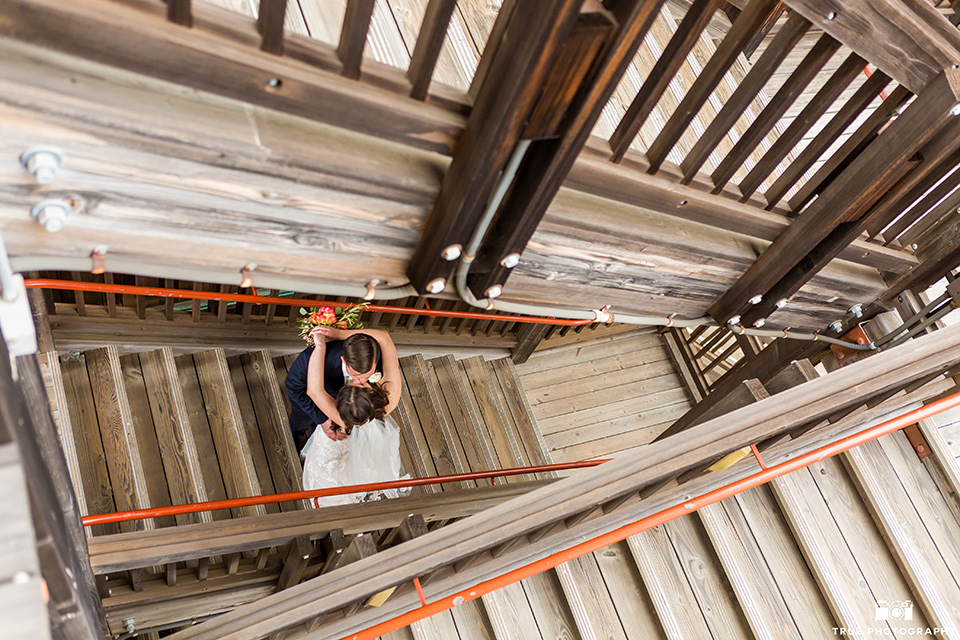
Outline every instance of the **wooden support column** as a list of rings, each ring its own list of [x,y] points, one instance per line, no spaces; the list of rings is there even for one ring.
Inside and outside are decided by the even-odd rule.
[[[284,21],[286,10],[287,0],[260,0],[259,13],[257,25],[261,38],[261,50],[275,55],[282,55],[284,50]]]
[[[361,72],[361,63],[375,3],[375,0],[348,0],[338,46],[337,53],[343,65],[341,75],[351,79],[359,79]]]
[[[532,133],[553,135],[560,134],[558,138],[535,142],[528,151],[515,179],[514,184],[477,256],[468,284],[476,296],[485,298],[488,288],[504,285],[511,271],[502,261],[510,254],[521,254],[587,141],[604,107],[613,93],[659,11],[662,1],[620,0],[611,4],[616,26],[603,11],[582,14],[548,81],[547,89],[558,96],[557,100],[576,96],[568,108],[558,110],[561,116],[566,112],[561,130],[550,131],[551,127]]]
[[[430,0],[425,12],[423,22],[412,54],[408,72],[408,76],[412,85],[410,96],[419,100],[425,99],[437,61],[439,57],[451,17],[456,5],[456,0]]]
[[[537,101],[556,55],[567,38],[579,14],[580,3],[576,0],[559,0],[545,6],[535,3],[518,3],[510,19],[509,28],[504,28],[503,39],[483,57],[494,54],[486,80],[473,108],[424,229],[420,242],[410,262],[408,276],[419,292],[426,292],[426,285],[438,278],[445,286],[454,266],[442,257],[443,249],[452,245],[466,246],[500,174],[518,142],[527,117]]]
[[[699,403],[707,396],[708,386],[700,371],[694,359],[688,343],[681,331],[674,328],[661,332],[661,337],[674,364],[695,403]]]
[[[847,168],[761,255],[726,293],[708,309],[709,314],[725,324],[732,316],[741,315],[746,325],[767,316],[779,299],[789,297],[816,272],[794,270],[807,256],[822,260],[820,256],[811,255],[824,240],[830,240],[830,246],[821,248],[826,256],[846,239],[846,234],[861,217],[918,162],[916,154],[935,136],[944,134],[946,125],[956,122],[951,110],[960,102],[960,71],[948,70],[926,89],[909,108],[869,145]],[[747,301],[757,295],[764,296],[760,304],[751,306]],[[838,229],[834,237],[829,236]]]
[[[511,352],[511,358],[515,364],[521,364],[527,361],[530,355],[534,352],[549,330],[551,325],[544,324],[526,323],[521,326],[516,335],[517,339],[517,343]]]
[[[193,23],[193,19],[191,5],[191,0],[166,0],[167,8],[167,18],[170,22],[187,27],[192,27]]]

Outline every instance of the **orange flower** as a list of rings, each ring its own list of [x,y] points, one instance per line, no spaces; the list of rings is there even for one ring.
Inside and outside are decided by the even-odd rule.
[[[337,320],[336,315],[333,309],[328,307],[321,308],[310,316],[309,321],[312,324],[326,325],[329,326],[334,324]]]
[[[343,320],[336,324],[336,328],[342,329],[346,329],[348,328],[348,324],[346,320]]]

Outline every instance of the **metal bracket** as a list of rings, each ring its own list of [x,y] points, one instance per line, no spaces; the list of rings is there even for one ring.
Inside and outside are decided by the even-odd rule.
[[[903,430],[907,438],[920,460],[930,456],[932,452],[921,431],[918,424],[914,423]]]
[[[841,337],[840,339],[846,341],[864,345],[869,344],[871,341],[864,331],[861,325],[859,324]],[[852,356],[860,352],[837,345],[830,344],[830,348],[837,360],[841,365]]]

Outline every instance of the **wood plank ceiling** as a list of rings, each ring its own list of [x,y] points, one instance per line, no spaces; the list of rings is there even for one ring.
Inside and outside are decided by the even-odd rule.
[[[468,284],[479,298],[502,286],[503,300],[660,316],[700,316],[820,330],[854,304],[889,298],[888,283],[917,284],[954,265],[958,253],[951,213],[960,203],[956,117],[960,34],[941,12],[924,3],[816,0],[752,1],[735,10],[716,1],[575,0],[551,3],[432,0],[284,0],[251,4],[220,0],[221,8],[197,2],[12,0],[0,6],[0,112],[6,134],[0,142],[0,225],[17,268],[86,269],[94,247],[107,247],[107,269],[233,284],[246,264],[262,274],[314,279],[318,293],[335,284],[411,283],[422,292],[437,279],[449,287],[455,263],[442,258],[448,246],[467,246],[507,161],[524,139],[530,145],[478,251]],[[38,186],[18,163],[19,153],[41,143],[61,148],[64,163],[53,183]],[[28,215],[40,201],[59,197],[71,208],[64,233],[46,234]],[[511,253],[522,254],[516,268],[502,264]]]

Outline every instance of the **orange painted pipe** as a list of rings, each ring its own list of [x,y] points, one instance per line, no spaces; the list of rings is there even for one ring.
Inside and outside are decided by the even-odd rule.
[[[87,526],[192,513],[308,499],[329,496],[389,489],[419,486],[509,476],[592,467],[605,463],[610,459],[595,460],[466,473],[355,485],[325,489],[309,490],[249,497],[144,509],[113,513],[89,515],[82,518],[82,525]]]
[[[868,66],[865,66],[863,71],[867,78],[870,78],[873,74],[868,65]],[[885,91],[881,91],[879,95],[882,100],[886,100],[888,96]]]
[[[142,286],[84,282],[50,279],[32,279],[24,281],[26,288],[38,288],[77,291],[85,291],[163,297],[262,304],[274,304],[284,306],[325,307],[343,308],[353,306],[353,303],[281,297],[174,289]],[[367,309],[372,312],[378,312],[435,317],[444,317],[569,326],[578,326],[592,324],[597,320],[573,320],[524,316],[513,316],[473,312],[435,310],[427,308],[420,309],[370,304]]]
[[[582,556],[598,550],[654,527],[680,517],[787,474],[898,430],[949,409],[960,406],[960,392],[840,440],[717,489],[570,548],[509,572],[468,589],[436,601],[352,635],[346,636],[340,640],[371,640],[422,619]]]

